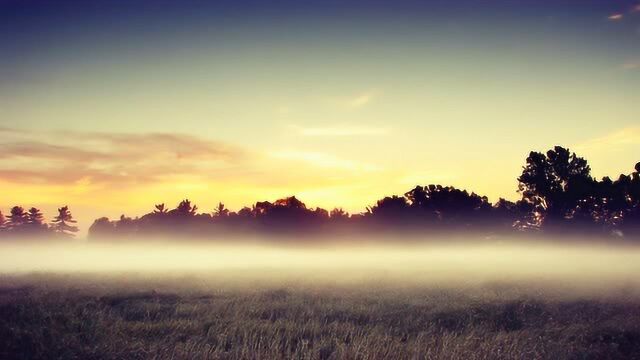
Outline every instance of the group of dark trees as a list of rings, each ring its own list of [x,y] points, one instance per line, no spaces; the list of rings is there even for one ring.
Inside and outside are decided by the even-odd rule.
[[[13,206],[6,217],[0,210],[0,236],[4,237],[19,238],[25,237],[28,238],[51,237],[71,237],[79,230],[74,224],[76,223],[67,205],[58,209],[58,214],[48,223],[45,221],[43,213],[38,209],[34,207],[27,210],[20,206]]]
[[[552,231],[574,231],[578,230],[591,232],[601,230],[609,233],[635,235],[640,235],[640,163],[635,164],[635,171],[628,175],[621,174],[615,181],[606,176],[599,181],[593,178],[586,160],[561,147],[556,147],[545,154],[532,152],[527,159],[522,175],[518,178],[520,191],[524,200],[532,207],[526,219],[527,222],[541,229]]]
[[[501,199],[492,205],[486,197],[448,186],[435,185],[417,186],[403,195],[384,197],[360,214],[349,214],[338,207],[330,211],[320,208],[309,208],[294,196],[270,202],[258,202],[251,207],[245,207],[236,212],[228,210],[221,202],[212,213],[197,213],[197,207],[188,200],[181,201],[176,208],[170,210],[163,204],[156,205],[154,211],[141,217],[132,218],[122,215],[119,220],[112,221],[107,218],[101,218],[95,221],[88,232],[91,238],[111,238],[136,236],[189,235],[204,237],[225,234],[269,233],[322,234],[329,232],[351,231],[355,232],[408,231],[430,232],[443,231],[470,231],[486,233],[509,232],[541,232],[550,233],[567,232],[579,234],[603,234],[633,237],[640,237],[640,163],[635,165],[635,171],[629,175],[620,175],[615,181],[607,177],[600,180],[593,178],[586,160],[564,148],[558,146],[544,153],[530,152],[518,182],[521,199],[515,202]]]

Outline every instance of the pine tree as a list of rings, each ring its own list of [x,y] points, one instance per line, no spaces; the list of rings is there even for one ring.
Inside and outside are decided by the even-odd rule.
[[[12,230],[16,230],[27,222],[27,214],[21,206],[14,206],[10,211],[8,222],[8,228]]]
[[[44,222],[44,218],[42,212],[38,209],[33,207],[28,210],[26,216],[27,220],[26,225],[29,232],[33,235],[38,235],[43,234],[47,230],[47,226]]]
[[[78,222],[73,219],[72,215],[67,206],[62,207],[58,209],[58,214],[52,221],[51,226],[54,232],[66,236],[73,236],[73,232],[74,233],[78,231],[78,227],[74,225],[69,225]]]
[[[28,211],[26,215],[27,219],[27,223],[34,226],[39,226],[44,224],[44,220],[42,212],[38,209],[34,207],[33,207],[28,210]]]

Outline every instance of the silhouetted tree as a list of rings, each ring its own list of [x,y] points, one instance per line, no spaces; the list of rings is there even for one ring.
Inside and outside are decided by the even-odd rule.
[[[225,205],[221,202],[219,202],[215,210],[214,211],[214,216],[218,218],[224,218],[228,216],[229,216],[229,210],[225,208]]]
[[[130,235],[135,234],[138,229],[136,220],[126,216],[124,214],[120,216],[120,220],[115,223],[115,230],[121,235]]]
[[[514,202],[501,198],[493,205],[491,212],[491,223],[503,230],[512,229],[522,231],[531,230],[531,224],[533,223],[530,217],[533,213],[533,208],[530,203],[523,200]],[[532,229],[538,230],[538,226]]]
[[[446,187],[439,185],[430,185],[425,187],[418,186],[405,194],[410,204],[412,209],[419,211],[427,217],[434,217],[438,220],[450,225],[461,226],[469,226],[489,216],[491,205],[486,197],[448,186]]]
[[[157,214],[166,214],[168,211],[168,209],[166,208],[164,203],[160,203],[162,204],[156,204],[155,207],[154,213]]]
[[[603,202],[600,206],[605,217],[614,228],[622,230],[625,233],[633,235],[640,235],[640,163],[635,165],[635,171],[629,175],[620,175],[618,179],[614,182],[603,180],[600,191],[606,195]]]
[[[33,207],[28,210],[27,215],[27,220],[25,226],[29,234],[33,236],[42,235],[48,230],[47,226],[44,222],[44,217],[42,213],[39,209]]]
[[[89,238],[111,238],[115,237],[119,235],[116,231],[115,223],[111,221],[106,217],[102,217],[95,220],[88,230]]]
[[[317,229],[317,225],[324,219],[328,219],[328,213],[323,210],[309,210],[306,205],[294,196],[276,200],[274,203],[266,201],[256,203],[252,209],[252,215],[257,221],[260,227],[265,230],[284,231],[298,231],[306,228],[310,231]]]
[[[15,231],[25,224],[28,218],[26,213],[23,207],[19,206],[15,206],[11,208],[10,213],[8,220],[8,226],[10,230]]]
[[[119,236],[133,234],[167,234],[185,236],[201,236],[233,231],[310,233],[321,231],[343,230],[360,232],[386,230],[437,230],[476,231],[489,234],[507,231],[555,230],[562,229],[598,234],[613,233],[640,235],[640,163],[635,165],[635,171],[629,175],[621,175],[614,181],[607,177],[598,182],[591,177],[587,161],[566,149],[558,146],[544,153],[530,152],[517,183],[523,198],[515,202],[500,198],[493,206],[486,197],[450,186],[435,185],[417,186],[401,196],[394,195],[380,199],[364,213],[350,215],[340,208],[335,208],[329,212],[319,207],[309,208],[295,196],[269,201],[256,202],[251,208],[245,206],[237,212],[229,211],[221,201],[211,213],[197,214],[197,207],[188,200],[181,201],[175,209],[168,211],[163,204],[156,205],[153,212],[134,218],[122,216],[116,222],[103,218],[96,220],[88,231],[91,236]],[[24,209],[14,207],[8,223],[18,226],[24,223]],[[67,220],[58,225],[54,229],[65,228]]]
[[[294,196],[276,200],[274,204],[275,207],[277,207],[295,210],[305,210],[307,209],[305,204]]]
[[[44,218],[42,212],[38,209],[34,207],[33,207],[28,210],[27,217],[27,223],[29,224],[38,226],[43,225]]]
[[[240,217],[245,218],[252,218],[254,213],[253,209],[248,207],[243,207],[242,209],[238,211],[237,215]]]
[[[328,220],[329,218],[329,212],[325,209],[319,207],[315,207],[317,208],[313,211],[314,220],[318,222],[322,222]]]
[[[195,216],[197,210],[197,206],[191,204],[190,200],[186,199],[182,201],[181,201],[176,208],[169,213],[171,213],[176,215],[188,217]]]
[[[75,224],[77,221],[73,219],[71,212],[69,210],[68,206],[63,206],[65,207],[58,208],[58,214],[52,221],[51,226],[54,232],[61,235],[69,237],[73,236],[74,233],[78,231],[77,226],[70,224]]]
[[[533,205],[534,213],[532,219],[537,226],[551,226],[561,224],[578,205],[580,201],[586,198],[592,193],[594,186],[594,181],[590,174],[590,169],[586,160],[557,145],[554,149],[547,151],[546,155],[538,152],[531,152],[527,159],[521,175],[518,179],[519,183],[519,190],[522,194],[524,200]]]
[[[254,216],[258,217],[263,216],[269,213],[269,211],[274,207],[271,203],[267,201],[262,201],[264,202],[258,202],[254,205],[252,207],[252,212]]]
[[[349,218],[349,214],[341,208],[334,208],[330,213],[329,215],[332,220],[344,221],[348,219]]]
[[[410,207],[405,197],[393,195],[393,196],[384,198],[377,201],[375,205],[368,209],[370,216],[383,222],[393,222],[406,221],[410,213]]]

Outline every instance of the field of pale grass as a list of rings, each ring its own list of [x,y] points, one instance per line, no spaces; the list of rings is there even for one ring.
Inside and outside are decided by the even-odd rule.
[[[31,274],[0,277],[0,359],[419,359],[640,359],[640,298],[621,289],[618,293],[605,295],[571,294],[561,287],[498,283],[463,286],[396,286],[392,284],[270,283],[244,280],[237,283],[232,276],[214,281],[201,276],[162,278],[128,275],[61,275]]]

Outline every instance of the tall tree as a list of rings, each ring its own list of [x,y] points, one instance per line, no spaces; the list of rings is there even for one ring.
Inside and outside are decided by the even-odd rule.
[[[58,208],[58,214],[52,221],[51,228],[57,233],[67,237],[73,236],[74,232],[78,232],[78,228],[74,225],[77,221],[73,219],[71,212],[69,210],[68,206],[63,206],[65,207]]]
[[[27,217],[27,223],[31,225],[38,226],[43,225],[44,221],[44,218],[42,212],[38,209],[34,207],[33,207],[28,210]]]
[[[613,183],[614,192],[618,200],[618,204],[623,203],[624,205],[618,219],[621,224],[621,228],[624,233],[629,234],[640,235],[640,163],[635,164],[635,171],[630,176],[620,175],[619,179]]]
[[[197,206],[191,204],[190,200],[186,199],[182,201],[181,201],[176,208],[172,212],[178,215],[183,216],[195,216],[197,210]]]
[[[461,190],[451,186],[431,185],[425,187],[419,186],[404,194],[413,210],[420,210],[423,214],[434,215],[440,220],[446,222],[457,223],[461,225],[467,225],[483,217],[487,216],[491,209],[491,205],[486,196],[480,196],[474,193],[470,193],[465,190]]]
[[[27,222],[27,215],[23,207],[19,206],[15,206],[11,208],[9,217],[8,221],[8,225],[9,229],[13,230],[17,230],[19,228]]]
[[[215,217],[222,218],[229,216],[229,211],[222,202],[219,202],[216,208],[215,209],[213,214]]]
[[[535,214],[534,218],[537,225],[545,225],[556,224],[566,219],[569,213],[574,210],[580,201],[586,198],[592,193],[595,182],[590,173],[590,168],[586,160],[560,146],[556,146],[545,154],[537,152],[531,152],[527,159],[521,175],[518,179],[519,183],[519,190],[522,194],[524,200],[533,206]]]
[[[393,195],[393,196],[384,198],[377,201],[375,205],[367,209],[370,215],[374,218],[384,222],[407,221],[409,216],[411,213],[411,209],[405,197]]]
[[[39,209],[32,207],[28,211],[26,215],[27,217],[26,225],[29,232],[33,235],[40,235],[44,234],[47,229],[47,225],[44,222],[44,217],[42,213]]]

